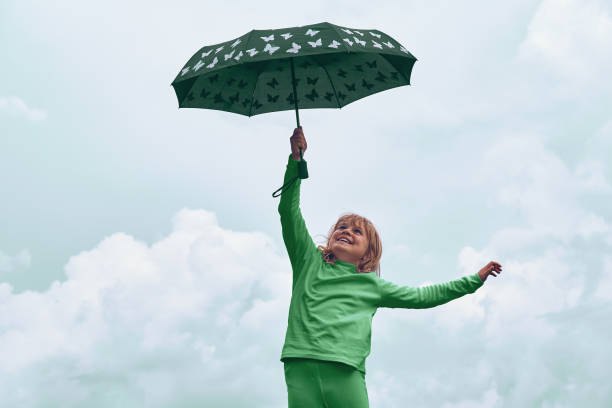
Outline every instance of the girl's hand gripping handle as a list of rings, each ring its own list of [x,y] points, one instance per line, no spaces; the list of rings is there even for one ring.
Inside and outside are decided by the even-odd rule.
[[[290,138],[291,149],[293,158],[297,161],[301,161],[300,153],[300,149],[302,149],[302,153],[306,151],[307,145],[302,128],[300,126],[299,128],[295,128],[293,134]]]

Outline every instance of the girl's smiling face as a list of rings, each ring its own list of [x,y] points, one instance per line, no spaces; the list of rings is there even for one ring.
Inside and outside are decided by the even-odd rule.
[[[358,265],[359,261],[363,258],[368,248],[368,241],[363,227],[359,225],[351,224],[344,222],[339,224],[332,234],[330,241],[330,248],[336,258],[342,261]]]

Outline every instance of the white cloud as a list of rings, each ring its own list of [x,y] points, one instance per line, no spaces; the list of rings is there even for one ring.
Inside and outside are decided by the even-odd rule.
[[[47,291],[13,294],[10,285],[0,283],[0,381],[6,385],[0,398],[14,406],[34,406],[45,404],[108,406],[121,401],[128,405],[167,406],[206,404],[217,406],[282,406],[287,403],[280,356],[290,297],[290,264],[265,233],[229,231],[220,227],[214,214],[203,210],[182,210],[174,216],[172,233],[149,246],[124,233],[112,234],[92,249],[71,257],[66,266],[66,281],[53,283]],[[524,245],[494,239],[481,250],[466,246],[458,256],[459,269],[469,275],[493,258],[505,265],[501,277],[491,278],[476,293],[431,310],[379,312],[373,324],[374,353],[368,363],[368,388],[372,406],[396,406],[409,399],[418,405],[459,407],[503,405],[526,406],[549,397],[549,405],[562,400],[570,390],[577,404],[590,398],[591,371],[602,377],[603,368],[586,358],[588,351],[576,333],[568,332],[567,314],[581,306],[586,277],[571,264],[571,242],[549,246],[548,225],[535,223],[532,243],[547,243],[534,254]],[[547,204],[559,191],[554,177],[570,177],[568,197],[581,193],[579,176],[556,161],[553,154],[536,142],[530,147],[535,156],[528,155],[518,166],[534,161],[541,164],[527,167],[524,173],[512,167],[510,181],[518,174],[527,184],[542,185],[541,177],[554,187],[542,196]],[[585,361],[569,378],[563,361]],[[606,332],[595,331],[594,342],[603,347]],[[605,279],[595,297],[600,299],[609,286]],[[530,209],[528,199],[509,203]],[[597,386],[609,389],[601,380],[594,380]],[[602,330],[582,322],[587,329]]]
[[[129,405],[166,406],[206,404],[213,406],[283,406],[287,401],[280,356],[290,297],[290,265],[265,233],[229,231],[220,227],[213,212],[184,209],[174,216],[172,233],[150,246],[123,233],[112,234],[92,249],[71,257],[66,266],[66,281],[53,283],[46,291],[13,293],[10,285],[0,283],[0,360],[1,397],[8,405],[29,406],[61,403],[66,406],[109,406],[121,401]],[[545,368],[534,355],[553,340],[558,326],[541,318],[546,314],[562,312],[575,307],[582,292],[582,275],[573,276],[560,251],[549,251],[534,260],[507,262],[504,278],[491,279],[477,293],[429,311],[398,311],[375,316],[374,339],[388,341],[387,349],[374,355],[375,364],[369,363],[368,388],[372,406],[394,406],[408,397],[418,403],[464,407],[490,406],[517,398],[515,394],[490,382],[501,357],[485,359],[486,354],[515,352],[522,347],[508,341],[531,341],[531,351],[506,363],[506,370],[496,384],[504,382],[529,360],[534,373]],[[466,246],[459,256],[460,268],[470,272],[494,254],[488,249],[481,251]],[[438,356],[415,357],[421,338]],[[522,401],[534,401],[544,390],[519,388],[526,396]],[[397,362],[390,367],[380,364],[389,352]],[[401,352],[406,338],[410,338],[411,351]],[[565,380],[548,378],[555,387],[563,386]],[[446,360],[446,374],[435,374]],[[469,336],[464,326],[478,329]],[[445,377],[466,378],[469,372],[470,382]]]
[[[4,111],[12,115],[18,116],[22,116],[29,120],[34,121],[39,121],[45,119],[47,116],[46,112],[40,109],[30,107],[21,99],[17,97],[11,96],[9,97],[0,97],[0,112]]]
[[[612,119],[608,119],[597,131],[592,134],[587,135],[585,142],[584,140],[585,150],[585,156],[598,161],[598,162],[607,164],[608,170],[612,170],[610,166],[610,152],[612,152]],[[596,170],[600,172],[600,169]]]
[[[500,397],[497,392],[494,386],[493,388],[489,389],[483,393],[481,400],[477,401],[471,400],[465,400],[455,403],[446,403],[441,407],[446,408],[489,408],[499,406],[498,403],[500,401]]]
[[[598,285],[593,295],[594,299],[601,300],[608,302],[612,302],[612,257],[608,255],[604,257],[602,272],[602,276],[598,283]]]
[[[23,249],[13,256],[10,256],[0,251],[0,272],[10,272],[16,269],[21,268],[29,268],[31,264],[31,255],[28,249]]]
[[[572,258],[573,254],[580,250],[575,239],[594,239],[603,244],[610,229],[605,217],[582,206],[579,200],[583,194],[595,192],[608,196],[610,189],[600,162],[587,161],[578,163],[574,172],[535,135],[514,134],[494,142],[481,159],[480,182],[488,187],[496,202],[523,211],[526,225],[505,227],[495,232],[481,251],[468,247],[463,248],[458,257],[459,268],[466,274],[473,273],[491,260],[500,261],[504,270],[499,277],[489,277],[483,288],[468,300],[461,299],[457,307],[438,317],[438,321],[451,330],[472,320],[484,318],[488,337],[503,337],[508,324],[513,324],[514,334],[545,333],[553,330],[540,322],[542,315],[574,308],[578,305],[585,290],[585,276],[574,270],[578,266]]]
[[[575,170],[575,175],[582,185],[585,191],[592,191],[602,193],[608,193],[612,192],[612,188],[608,182],[606,176],[606,165],[600,161],[592,160],[588,160],[579,163]]]
[[[232,406],[246,406],[248,401],[258,401],[262,408],[282,403],[284,386],[280,358],[291,288],[288,260],[281,256],[268,236],[257,232],[233,232],[218,227],[214,214],[201,210],[182,210],[174,217],[172,234],[150,246],[122,233],[113,234],[94,248],[71,257],[65,268],[67,277],[63,282],[56,281],[44,292],[28,291],[13,295],[10,285],[0,284],[0,350],[2,391],[0,397],[10,406],[64,405],[111,406],[121,400],[129,405],[174,406],[205,401],[223,401]],[[111,386],[122,395],[95,397]]]
[[[555,73],[582,85],[602,78],[606,72],[612,71],[612,21],[609,2],[594,0],[583,1],[575,0],[544,0],[540,5],[529,25],[528,33],[520,48],[520,57],[526,61],[541,62],[546,65],[546,70]],[[608,84],[600,84],[607,88]]]
[[[578,204],[579,194],[586,191],[607,194],[612,191],[605,177],[602,163],[590,161],[579,162],[574,172],[559,157],[548,149],[536,134],[513,134],[501,138],[486,152],[478,175],[483,182],[493,186],[491,195],[495,197],[497,202],[520,211],[525,217],[530,227],[523,234],[545,235],[549,237],[566,241],[579,234],[585,239],[595,234],[606,233],[609,229],[609,224],[600,215],[590,212]],[[528,238],[526,245],[532,238]]]
[[[378,312],[375,323],[374,374],[380,376],[379,370],[389,370],[382,398],[394,397],[391,401],[409,401],[417,406],[477,407],[541,405],[554,406],[565,403],[572,406],[582,405],[594,397],[601,406],[609,403],[610,386],[598,378],[606,372],[610,353],[601,348],[611,340],[612,333],[603,321],[611,308],[612,262],[607,254],[606,242],[610,230],[605,214],[581,205],[583,196],[597,194],[608,198],[609,186],[600,164],[587,160],[576,163],[573,169],[544,143],[539,135],[512,135],[499,138],[482,154],[478,181],[490,194],[489,204],[519,210],[523,217],[496,231],[480,250],[467,245],[459,253],[457,261],[462,275],[473,274],[492,259],[503,264],[503,272],[497,277],[489,277],[483,286],[474,293],[430,310]],[[593,348],[602,351],[597,359],[591,357]],[[598,388],[606,391],[593,394]]]

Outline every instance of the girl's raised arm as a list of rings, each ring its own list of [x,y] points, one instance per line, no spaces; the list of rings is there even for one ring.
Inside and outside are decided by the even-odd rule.
[[[293,271],[293,285],[294,285],[305,266],[304,260],[308,258],[306,253],[314,254],[317,250],[316,246],[309,234],[304,221],[299,207],[301,179],[299,177],[282,193],[278,209],[281,221],[283,239],[288,252]],[[301,127],[295,129],[293,134],[290,139],[292,153],[289,157],[283,183],[285,184],[298,175],[299,148],[301,147],[303,152],[306,150],[306,141]]]

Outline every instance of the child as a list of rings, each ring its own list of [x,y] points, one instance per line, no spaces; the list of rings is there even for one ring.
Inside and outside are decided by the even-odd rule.
[[[397,308],[431,308],[473,292],[480,287],[489,275],[497,276],[501,271],[501,264],[491,261],[477,273],[451,282],[419,288],[398,286],[380,278],[379,268],[382,246],[375,228],[369,220],[356,214],[343,215],[331,229],[326,246],[315,246],[306,228],[299,206],[300,181],[299,177],[282,195],[278,208],[281,220],[283,237],[293,270],[292,291],[285,341],[281,356],[284,366],[289,408],[368,408],[369,404],[365,380],[365,359],[370,354],[371,321],[378,307]],[[292,153],[289,157],[284,180],[285,184],[297,175],[297,163],[300,159],[299,148],[305,153],[307,145],[301,126],[295,129],[290,139]]]

